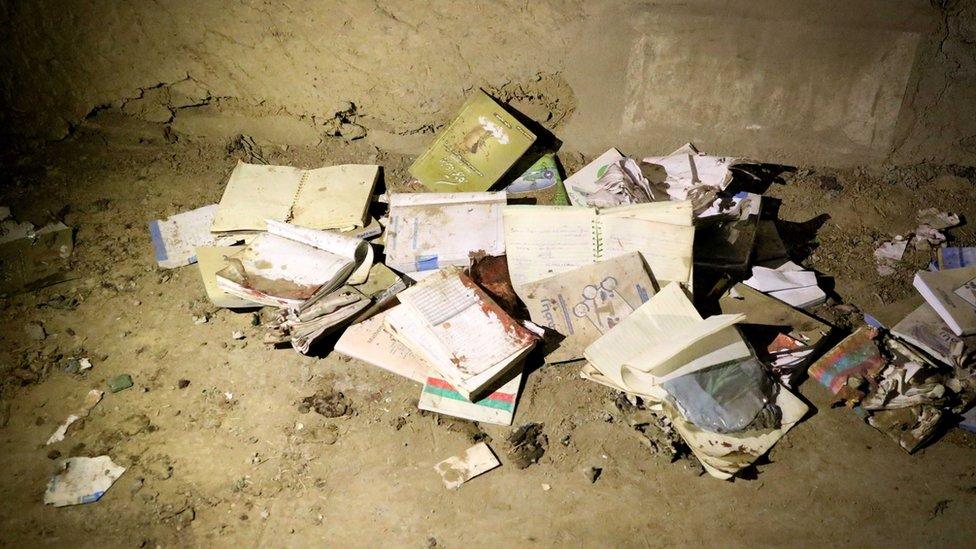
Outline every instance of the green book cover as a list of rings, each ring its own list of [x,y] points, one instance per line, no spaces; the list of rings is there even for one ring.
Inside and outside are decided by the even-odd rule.
[[[455,119],[439,133],[432,144],[409,168],[410,174],[431,190],[437,192],[474,192],[488,190],[524,154],[537,137],[512,116],[490,96],[480,89],[465,104]]]

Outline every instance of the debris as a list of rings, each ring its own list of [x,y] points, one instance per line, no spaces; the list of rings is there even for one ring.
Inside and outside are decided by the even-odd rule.
[[[897,236],[893,241],[884,242],[875,250],[874,255],[877,265],[877,272],[882,276],[889,276],[895,272],[894,267],[902,258],[907,247],[908,241],[903,239],[901,236]]]
[[[601,476],[603,469],[598,467],[590,467],[584,470],[585,476],[590,483],[595,483],[597,479]]]
[[[132,387],[133,385],[133,380],[129,374],[120,374],[120,375],[110,378],[107,382],[108,387],[112,393],[117,393]]]
[[[314,394],[304,398],[299,406],[299,413],[307,413],[312,410],[321,415],[328,418],[334,418],[341,417],[351,412],[351,404],[342,392],[334,391],[319,391]]]
[[[320,296],[314,296],[296,308],[287,308],[279,311],[277,317],[268,324],[268,331],[264,338],[264,343],[275,344],[290,342],[295,351],[306,355],[317,339],[338,329],[371,304],[359,291],[350,286],[345,286],[333,292]]]
[[[25,325],[25,330],[29,338],[36,341],[42,341],[48,336],[42,322],[38,321],[30,321]]]
[[[479,252],[494,256],[505,254],[505,243],[503,237],[502,211],[506,204],[506,194],[502,192],[463,193],[394,193],[390,195],[389,220],[385,243],[386,265],[413,278],[412,274],[450,266],[468,267],[472,253]]]
[[[188,387],[191,383],[190,380],[186,379],[179,379],[177,383],[177,387],[180,389],[184,389]]]
[[[935,208],[926,208],[918,212],[917,217],[920,224],[939,230],[953,227],[960,224],[960,216],[947,212],[941,212]]]
[[[44,496],[44,503],[55,507],[91,503],[99,500],[112,485],[124,472],[125,468],[118,465],[107,455],[95,457],[77,457],[67,458],[61,465],[61,472],[51,478]]]
[[[0,212],[0,295],[23,290],[34,290],[62,282],[69,278],[66,272],[68,265],[67,259],[71,256],[73,249],[73,230],[60,222],[52,222],[38,229],[28,222],[19,223],[9,217],[9,210],[5,208]]]
[[[858,387],[849,385],[850,378],[859,379],[878,373],[884,367],[884,360],[874,340],[878,335],[876,330],[863,326],[839,343],[809,367],[809,375],[841,398],[848,399],[857,391]]]
[[[79,372],[83,372],[88,370],[92,368],[93,366],[89,358],[82,358],[78,360],[79,364]]]
[[[482,442],[467,449],[463,455],[450,457],[436,464],[434,468],[441,477],[444,484],[448,489],[458,489],[463,484],[473,478],[500,466],[500,462],[486,443]]]
[[[354,358],[392,373],[423,384],[431,373],[427,365],[405,345],[394,338],[392,334],[385,329],[386,316],[398,307],[380,313],[362,322],[349,326],[335,344],[334,350],[343,355]]]
[[[51,444],[63,441],[70,426],[79,420],[88,417],[91,411],[102,399],[104,392],[96,389],[91,389],[87,395],[81,409],[75,414],[69,415],[65,420],[47,440],[46,445],[51,445]]]
[[[451,123],[444,127],[431,144],[414,162],[409,169],[410,174],[434,192],[465,192],[486,190],[498,181],[529,148],[537,137],[490,96],[481,89],[472,94]]]
[[[209,314],[203,313],[205,314],[191,316],[194,324],[195,325],[201,325],[206,323],[210,320]]]
[[[368,219],[367,208],[379,174],[379,165],[344,165],[308,170],[285,166],[274,166],[238,163],[228,181],[211,229],[213,233],[222,234],[271,230],[269,222],[289,223],[312,230],[338,229],[365,225]]]
[[[241,330],[234,330],[232,333],[232,339],[237,340],[241,340],[245,339],[245,333]]]
[[[819,288],[815,272],[806,270],[789,260],[778,268],[774,269],[759,266],[752,268],[752,277],[744,281],[743,283],[798,308],[806,308],[826,302],[826,294]]]
[[[508,435],[507,440],[511,446],[508,452],[513,461],[513,465],[519,469],[524,469],[539,461],[548,448],[548,438],[543,432],[543,425],[539,423],[528,423],[521,426]]]
[[[238,237],[217,237],[209,231],[219,206],[215,204],[174,215],[164,220],[155,220],[148,223],[149,230],[157,264],[162,268],[174,268],[191,264],[197,261],[194,249],[202,246],[231,245],[238,241]]]
[[[624,157],[613,161],[601,168],[599,178],[588,185],[578,184],[574,188],[582,200],[582,205],[600,208],[608,208],[625,205],[646,203],[665,199],[666,195],[660,189],[656,195],[637,162],[632,159]]]
[[[661,157],[646,157],[641,162],[641,168],[655,191],[662,189],[673,200],[692,200],[696,214],[711,205],[717,193],[725,189],[732,180],[732,167],[746,162],[741,159],[728,157],[708,156],[698,151],[693,144],[687,143],[667,156]]]

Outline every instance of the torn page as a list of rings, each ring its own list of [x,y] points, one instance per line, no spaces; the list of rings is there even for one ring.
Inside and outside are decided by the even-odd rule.
[[[502,255],[505,250],[502,210],[506,203],[506,194],[502,192],[479,192],[475,193],[394,193],[390,195],[390,209],[385,248],[386,265],[403,273],[431,270],[453,265],[465,267],[469,265],[471,253],[481,252],[491,255]]]
[[[118,465],[108,456],[92,457],[77,457],[67,458],[61,465],[61,471],[50,479],[44,495],[44,503],[55,507],[91,503],[99,500],[104,494],[123,473],[127,469]]]
[[[802,271],[774,269],[763,267],[754,267],[750,278],[744,281],[745,284],[762,292],[769,292],[807,287],[817,285],[816,274],[812,271]]]
[[[424,384],[432,373],[430,366],[407,347],[391,335],[385,328],[386,316],[400,305],[391,309],[380,313],[362,322],[348,326],[334,346],[334,350],[341,354],[383,369],[395,374]]]
[[[50,445],[64,440],[70,426],[80,419],[87,418],[91,411],[102,399],[104,392],[96,389],[91,389],[88,393],[82,406],[79,411],[74,414],[69,415],[66,419],[47,440],[46,445]]]
[[[648,203],[658,200],[667,200],[667,196],[662,192],[655,194],[648,181],[643,175],[637,162],[629,158],[621,158],[601,167],[599,178],[591,182],[585,182],[579,181],[574,187],[575,192],[582,198],[582,205],[600,208],[608,208],[622,205]]]
[[[323,336],[338,330],[369,306],[370,301],[352,286],[345,286],[328,294],[314,297],[297,308],[282,309],[268,325],[268,331],[264,339],[264,343],[277,344],[289,341],[294,349],[301,354],[308,354],[313,342]]]
[[[463,455],[450,457],[435,465],[434,468],[441,477],[447,489],[456,489],[466,482],[475,477],[498,467],[500,463],[486,443],[482,442],[467,449]]]
[[[564,337],[547,356],[547,362],[560,362],[582,358],[585,348],[622,321],[655,293],[652,279],[645,269],[643,260],[638,252],[632,252],[526,284],[517,290],[528,311],[532,321]]]
[[[692,200],[696,212],[701,212],[713,203],[719,191],[724,190],[732,180],[731,167],[744,161],[729,157],[710,156],[700,153],[692,144],[688,143],[670,154],[662,157],[647,157],[642,160],[643,171],[649,180],[652,188],[662,190],[674,200]]]
[[[163,268],[173,268],[196,263],[195,248],[203,246],[226,246],[234,244],[238,239],[234,237],[216,237],[210,230],[219,205],[210,205],[171,216],[163,220],[156,220],[149,222],[149,230],[157,264]]]
[[[589,206],[586,196],[585,191],[594,187],[598,179],[603,176],[610,165],[625,158],[617,149],[611,148],[568,178],[564,182],[565,187],[571,204],[575,206]]]

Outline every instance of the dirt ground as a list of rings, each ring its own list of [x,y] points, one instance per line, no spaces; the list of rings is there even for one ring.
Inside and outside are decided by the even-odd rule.
[[[549,446],[539,463],[519,470],[507,455],[509,427],[483,426],[417,412],[418,385],[340,356],[308,357],[261,345],[262,327],[252,326],[252,314],[218,310],[208,302],[195,267],[159,270],[153,259],[146,221],[218,201],[232,166],[247,152],[219,143],[122,144],[82,133],[69,140],[4,159],[0,203],[36,223],[56,216],[77,229],[69,282],[0,299],[0,374],[5,418],[0,425],[0,545],[159,546],[401,546],[412,547],[712,545],[971,546],[976,532],[976,437],[957,429],[912,456],[844,408],[830,409],[828,392],[809,379],[800,389],[816,410],[787,434],[751,473],[730,483],[712,479],[691,459],[670,460],[644,443],[609,389],[578,378],[579,363],[543,367],[528,374],[514,423],[542,422]],[[955,166],[922,166],[903,168],[877,166],[843,170],[806,168],[787,174],[765,194],[782,199],[780,219],[815,231],[813,244],[796,249],[807,265],[824,274],[836,297],[816,313],[845,326],[859,321],[859,315],[835,306],[841,301],[869,311],[912,294],[911,274],[928,263],[928,253],[911,252],[897,274],[883,279],[875,273],[872,252],[878,240],[914,229],[916,211],[932,205],[976,220],[975,174]],[[44,507],[43,491],[56,466],[55,452],[62,456],[107,454],[128,469],[98,503],[62,508]],[[309,167],[347,162],[381,163],[388,185],[404,181],[410,158],[335,137],[314,148],[265,147],[260,153],[268,161]],[[504,465],[454,491],[446,491],[432,465],[463,450],[485,434]],[[43,445],[55,427],[81,404],[87,391],[122,373],[131,373],[135,387],[106,397],[62,443]],[[320,390],[341,390],[352,404],[350,414],[335,419],[298,410],[302,399]],[[94,367],[81,375],[62,371],[66,357],[91,357]],[[949,230],[953,243],[976,245],[972,224]],[[25,324],[42,321],[48,336],[39,342],[26,337]],[[584,160],[575,153],[559,153],[570,173]],[[603,470],[594,483],[585,474],[593,466]]]

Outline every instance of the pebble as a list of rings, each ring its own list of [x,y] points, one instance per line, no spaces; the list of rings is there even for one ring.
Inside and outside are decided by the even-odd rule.
[[[190,380],[186,379],[179,379],[177,383],[177,387],[180,389],[184,389],[190,385]]]
[[[241,340],[245,338],[245,333],[241,330],[235,330],[232,334],[233,339],[237,340]]]
[[[31,321],[25,326],[25,330],[29,338],[36,341],[41,341],[45,339],[47,335],[43,323],[36,321]]]

